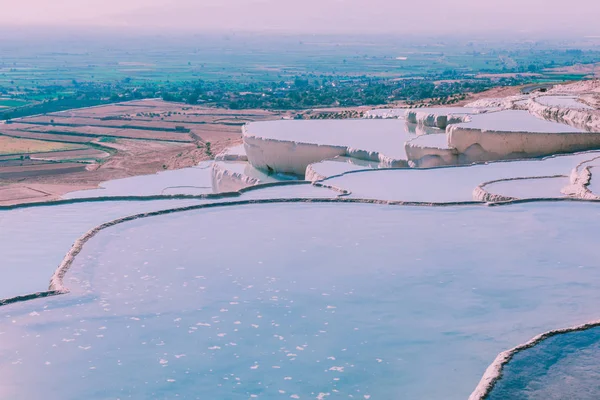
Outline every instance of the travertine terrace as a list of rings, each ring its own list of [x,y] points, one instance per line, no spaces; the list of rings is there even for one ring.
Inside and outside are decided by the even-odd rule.
[[[519,355],[562,335],[590,332],[598,325],[600,289],[596,247],[600,157],[593,125],[597,107],[594,93],[566,89],[487,102],[503,109],[480,112],[427,109],[416,119],[398,110],[372,118],[331,121],[280,120],[246,125],[242,145],[235,143],[212,160],[189,168],[102,182],[99,189],[74,192],[50,203],[0,206],[0,253],[5,274],[0,286],[0,326],[5,354],[0,366],[11,372],[2,387],[12,397],[36,398],[49,390],[49,397],[98,399],[97,387],[107,388],[100,396],[121,397],[132,384],[148,398],[168,387],[187,397],[226,398],[231,392],[246,397],[334,398],[334,393],[344,397],[387,398],[393,393],[403,393],[407,398],[482,399],[508,390],[500,384]],[[586,114],[568,121],[569,111],[560,111],[554,120],[541,119],[535,107],[563,108]],[[143,370],[124,367],[144,364]]]

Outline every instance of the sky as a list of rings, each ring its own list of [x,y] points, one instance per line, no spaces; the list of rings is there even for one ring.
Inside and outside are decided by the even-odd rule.
[[[509,33],[530,32],[554,35],[570,34],[583,35],[600,35],[598,20],[600,13],[600,0],[476,0],[227,0],[0,0],[0,26],[37,27],[94,27],[127,28],[147,32],[212,32],[216,31],[314,33],[376,33],[427,34],[504,32]]]

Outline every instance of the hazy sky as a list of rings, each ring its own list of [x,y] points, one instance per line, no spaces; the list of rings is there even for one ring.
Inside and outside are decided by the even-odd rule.
[[[384,33],[439,33],[454,32],[459,33],[482,32],[546,32],[550,34],[570,33],[588,35],[600,35],[600,0],[346,0],[0,0],[0,25],[42,26],[129,27],[140,28],[146,31],[158,30],[187,31],[273,31],[329,33],[361,32]]]

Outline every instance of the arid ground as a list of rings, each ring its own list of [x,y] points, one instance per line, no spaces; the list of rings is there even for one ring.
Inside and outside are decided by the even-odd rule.
[[[286,114],[259,110],[235,111],[164,102],[160,100],[143,100],[29,117],[0,124],[0,205],[51,200],[71,191],[95,187],[103,181],[131,176],[154,173],[162,170],[183,168],[195,165],[201,161],[210,159],[225,148],[240,143],[242,125],[247,122],[282,118]]]

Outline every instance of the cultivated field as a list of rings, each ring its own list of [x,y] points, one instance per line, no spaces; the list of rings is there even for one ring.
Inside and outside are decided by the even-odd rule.
[[[4,136],[0,136],[0,155],[23,154],[60,151],[82,149],[82,146],[64,143],[51,142],[39,140],[25,139]]]
[[[11,120],[0,126],[0,205],[31,201],[44,201],[56,198],[67,192],[96,186],[103,181],[137,175],[154,173],[162,170],[189,167],[211,158],[224,148],[241,143],[241,127],[245,122],[279,119],[290,114],[256,110],[237,111],[173,103],[153,99],[120,103],[88,108],[77,109]]]

